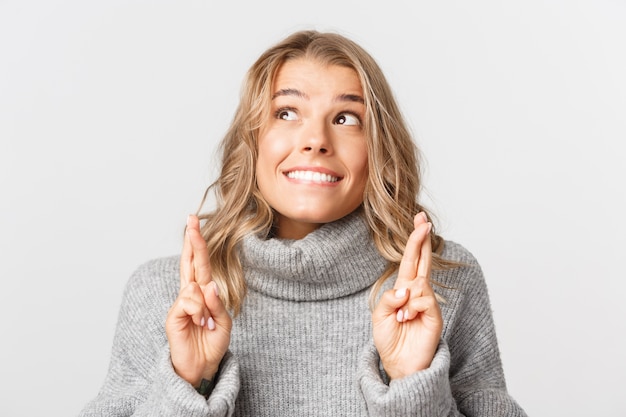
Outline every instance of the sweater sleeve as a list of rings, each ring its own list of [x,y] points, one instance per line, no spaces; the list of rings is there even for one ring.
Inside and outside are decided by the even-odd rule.
[[[176,374],[171,363],[169,348],[164,328],[166,314],[176,294],[176,285],[166,280],[171,277],[177,277],[172,261],[158,260],[147,264],[138,269],[128,282],[124,294],[115,334],[109,369],[103,385],[97,396],[85,406],[79,416],[136,416],[226,417],[232,415],[239,390],[239,368],[235,359],[229,352],[223,359],[219,377],[208,400],[196,392],[192,386]]]
[[[404,378],[385,383],[384,373],[380,371],[380,360],[376,349],[372,346],[364,352],[360,365],[359,382],[370,416],[479,416],[526,417],[525,413],[507,391],[498,348],[493,319],[485,282],[482,272],[476,260],[465,250],[460,261],[466,265],[445,272],[434,278],[446,286],[442,291],[446,302],[441,306],[444,319],[444,329],[441,340],[430,367]]]
[[[369,416],[393,417],[398,416],[418,416],[422,417],[439,416],[459,416],[451,393],[451,389],[448,377],[450,358],[448,349],[444,342],[440,342],[438,349],[429,368],[401,379],[393,380],[387,385],[385,381],[384,372],[380,370],[380,359],[378,353],[373,345],[364,351],[360,362],[359,379],[361,390],[367,405]]]

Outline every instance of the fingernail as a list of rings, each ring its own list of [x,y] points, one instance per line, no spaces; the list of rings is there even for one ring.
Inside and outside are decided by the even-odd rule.
[[[429,221],[428,220],[426,213],[422,211],[422,212],[419,213],[425,222]]]
[[[191,221],[192,214],[188,215],[187,219],[186,224],[189,228]]]
[[[402,310],[398,310],[396,317],[397,321],[401,323],[403,320],[403,312]]]
[[[426,223],[428,224],[427,233],[429,234],[431,232],[432,228],[432,223],[430,222]]]
[[[200,322],[200,326],[203,327],[205,323],[205,319],[206,318],[202,317]]]
[[[215,330],[216,326],[214,321],[212,317],[209,317],[208,321],[207,322],[207,328],[210,330]]]
[[[402,288],[397,290],[396,289],[395,296],[397,298],[404,298],[406,294],[406,288]]]
[[[213,281],[214,291],[216,296],[219,297],[219,289],[216,283],[214,282]]]
[[[407,308],[404,312],[404,320],[408,320],[408,317],[409,313]]]

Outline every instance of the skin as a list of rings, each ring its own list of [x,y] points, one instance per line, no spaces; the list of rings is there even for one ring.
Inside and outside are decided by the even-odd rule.
[[[360,122],[365,112],[359,79],[353,70],[344,67],[323,65],[309,59],[298,59],[284,63],[274,80],[271,118],[261,130],[258,141],[257,182],[264,197],[277,213],[277,238],[300,239],[324,224],[339,219],[352,212],[361,204],[368,174],[366,141]],[[429,233],[432,226],[422,212],[414,218],[414,230],[408,239],[394,288],[384,293],[372,314],[373,338],[384,368],[390,379],[398,379],[428,367],[432,361],[441,335],[443,324],[440,310],[430,283],[432,250]],[[170,347],[172,363],[177,374],[197,388],[202,379],[212,379],[229,345],[232,321],[217,293],[217,286],[212,281],[207,248],[199,230],[197,216],[189,216],[180,267],[181,289],[166,318],[166,333]],[[312,171],[334,177],[308,177],[287,174],[296,171]]]
[[[200,233],[198,217],[189,215],[180,263],[180,276],[181,282],[179,294],[168,313],[165,329],[171,351],[171,360],[176,373],[195,387],[199,386],[202,379],[211,380],[218,369],[220,362],[228,348],[232,326],[232,320],[219,297],[217,287],[212,281],[208,253],[205,242]]]
[[[361,125],[365,112],[365,108],[360,81],[355,71],[347,67],[323,65],[313,60],[303,58],[288,61],[281,66],[274,81],[270,120],[261,129],[258,140],[258,156],[256,172],[257,184],[263,196],[276,213],[276,233],[279,238],[299,239],[326,223],[337,220],[354,211],[362,202],[367,179],[367,142]],[[311,175],[324,174],[321,178],[304,177],[305,171]]]
[[[372,317],[374,343],[379,353],[385,371],[391,379],[398,379],[429,367],[437,348],[443,327],[443,322],[440,309],[430,282],[432,254],[431,242],[429,234],[432,226],[424,213],[418,213],[414,219],[414,229],[409,238],[399,267],[398,276],[393,289],[385,292],[373,312]]]

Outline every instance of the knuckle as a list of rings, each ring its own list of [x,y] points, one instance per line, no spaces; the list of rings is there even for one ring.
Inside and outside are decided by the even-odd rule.
[[[191,284],[192,286],[192,282],[191,282],[184,284],[180,289],[179,294],[179,298],[182,297],[188,296],[191,293],[192,289]]]
[[[189,306],[189,303],[188,298],[183,297],[179,297],[176,301],[172,307],[171,311],[184,311],[188,310]]]
[[[197,282],[191,282],[186,285],[182,289],[179,294],[179,297],[186,299],[192,300],[196,300],[202,297],[202,292]]]
[[[398,298],[400,298],[404,297],[404,294],[399,295],[401,296],[397,296],[395,295],[403,290],[401,289],[391,289],[386,291],[385,291],[384,295],[383,299],[384,297],[385,302],[389,303]]]

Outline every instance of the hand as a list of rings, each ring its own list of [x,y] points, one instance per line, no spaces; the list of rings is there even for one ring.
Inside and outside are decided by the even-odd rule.
[[[430,284],[430,276],[432,253],[430,235],[431,225],[423,212],[414,217],[414,230],[409,237],[399,268],[397,279],[393,289],[385,292],[372,313],[374,343],[379,353],[384,370],[391,379],[400,378],[429,367],[437,348],[443,327],[443,322],[440,309]]]
[[[179,294],[169,311],[165,326],[171,353],[171,360],[176,373],[195,387],[199,386],[202,379],[211,379],[217,372],[220,363],[229,346],[232,321],[220,298],[217,285],[212,281],[208,253],[205,242],[200,233],[198,217],[189,215],[180,264],[180,276],[181,282]]]

